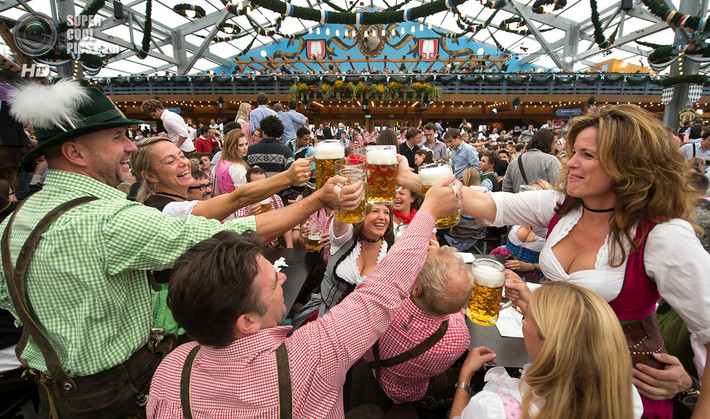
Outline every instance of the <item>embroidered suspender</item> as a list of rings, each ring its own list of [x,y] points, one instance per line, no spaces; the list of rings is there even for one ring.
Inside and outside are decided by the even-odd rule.
[[[430,349],[443,338],[448,328],[448,320],[444,320],[435,332],[416,346],[398,355],[386,359],[380,360],[379,347],[379,341],[375,342],[373,349],[373,354],[374,360],[368,364],[371,368],[375,369],[375,375],[378,381],[380,380],[380,369],[395,366],[415,358],[423,354]]]
[[[290,370],[290,365],[287,352],[284,342],[276,349],[276,359],[278,382],[279,407],[279,419],[292,419],[292,390]],[[180,386],[180,397],[183,415],[185,419],[193,419],[190,396],[190,387],[191,377],[194,360],[202,346],[198,345],[190,351],[185,361],[181,375]]]

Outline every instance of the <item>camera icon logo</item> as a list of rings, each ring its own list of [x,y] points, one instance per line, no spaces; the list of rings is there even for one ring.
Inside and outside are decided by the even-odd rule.
[[[58,35],[57,27],[53,20],[47,15],[40,13],[29,13],[20,17],[17,21],[12,33],[14,42],[20,51],[30,57],[42,57],[54,49],[57,43]]]

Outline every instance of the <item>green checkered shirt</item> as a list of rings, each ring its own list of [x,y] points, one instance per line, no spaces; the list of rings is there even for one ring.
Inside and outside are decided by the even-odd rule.
[[[100,198],[70,210],[55,221],[45,232],[36,247],[26,274],[27,293],[30,301],[64,368],[70,376],[86,376],[105,370],[122,363],[147,342],[152,320],[152,293],[145,271],[169,269],[180,255],[196,243],[226,228],[238,232],[256,228],[254,217],[247,217],[223,223],[194,216],[178,219],[167,216],[155,209],[127,200],[123,192],[86,176],[58,170],[49,170],[44,188],[25,203],[12,226],[10,244],[13,266],[24,242],[43,216],[60,204],[75,198],[90,195]],[[32,368],[48,373],[42,354],[31,339],[23,355]],[[17,317],[8,293],[4,273],[0,269],[0,307],[9,310]],[[0,235],[4,232],[10,217],[0,225]]]

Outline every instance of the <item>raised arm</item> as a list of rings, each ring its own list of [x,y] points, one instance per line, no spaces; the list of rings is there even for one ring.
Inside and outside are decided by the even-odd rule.
[[[193,215],[222,220],[241,207],[257,202],[270,196],[286,188],[295,183],[307,181],[310,177],[310,159],[300,159],[287,170],[264,180],[245,184],[237,188],[231,193],[220,195],[211,199],[197,203],[194,207],[192,213]]]

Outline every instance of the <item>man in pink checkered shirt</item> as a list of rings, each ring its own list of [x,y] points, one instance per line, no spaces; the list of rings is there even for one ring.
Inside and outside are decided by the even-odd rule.
[[[462,309],[467,304],[474,284],[472,272],[457,255],[455,249],[447,246],[430,252],[422,269],[403,305],[395,311],[393,320],[388,329],[380,338],[378,342],[380,360],[390,359],[411,350],[431,336],[447,321],[447,325],[444,336],[424,353],[397,365],[377,369],[373,368],[373,374],[379,374],[378,384],[393,403],[398,404],[418,402],[421,407],[436,408],[440,402],[442,393],[450,395],[450,390],[457,381],[457,374],[451,374],[449,380],[445,372],[469,348],[470,336]],[[368,362],[374,361],[373,348],[366,353],[364,359]]]
[[[148,418],[183,417],[185,405],[192,417],[249,418],[284,418],[284,406],[278,402],[292,396],[292,402],[285,408],[295,418],[343,418],[343,386],[348,369],[374,344],[390,324],[394,313],[402,304],[425,261],[428,245],[435,220],[453,212],[457,206],[454,189],[445,185],[454,180],[452,176],[427,192],[426,200],[403,236],[399,238],[389,253],[361,285],[325,316],[300,328],[290,335],[291,326],[278,326],[285,314],[282,285],[286,279],[284,274],[275,272],[273,267],[261,254],[260,242],[249,237],[222,233],[195,246],[181,257],[174,265],[169,297],[175,318],[202,346],[196,351],[197,342],[187,343],[174,350],[160,365],[153,378],[147,411]],[[283,393],[279,376],[285,370],[290,381],[291,392]],[[283,346],[287,352],[288,366],[277,368],[277,352],[283,353]],[[181,375],[189,371],[189,385],[184,385],[181,404]],[[195,358],[190,368],[183,368],[190,352]]]

